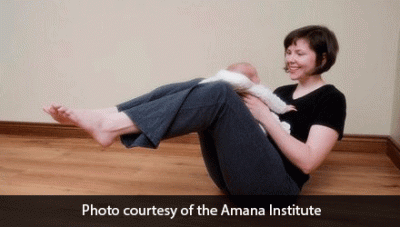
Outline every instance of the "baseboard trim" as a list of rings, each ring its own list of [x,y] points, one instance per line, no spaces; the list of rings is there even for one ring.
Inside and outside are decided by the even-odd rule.
[[[75,126],[52,123],[41,123],[19,122],[0,121],[0,134],[16,135],[23,136],[33,136],[75,138],[90,138],[90,136],[83,130]],[[388,136],[372,135],[356,135],[348,134],[344,135],[343,139],[336,144],[334,148],[335,151],[348,151],[350,150],[360,152],[379,152],[386,151],[388,147]],[[198,137],[196,133],[186,135],[166,140],[167,142],[178,143],[182,143],[199,144]]]
[[[391,137],[389,137],[388,141],[388,145],[387,154],[392,161],[396,166],[396,167],[400,169],[400,144]]]
[[[362,135],[350,134],[346,134],[341,141],[338,141],[333,149],[335,151],[342,151],[346,152],[351,151],[358,152],[377,153],[386,151],[388,146],[388,138],[390,137],[383,135]]]
[[[336,152],[346,152],[350,151],[355,152],[369,152],[367,153],[385,152],[391,159],[396,166],[400,169],[400,145],[389,136],[379,135],[360,135],[346,134],[341,141],[338,142],[332,150]],[[0,134],[24,136],[60,137],[67,138],[89,138],[88,134],[80,128],[74,126],[48,123],[11,122],[5,121],[0,121]],[[165,142],[174,143],[180,143],[199,144],[198,135],[195,133],[166,140]]]
[[[22,122],[0,121],[0,134],[8,135],[25,136],[50,137],[73,138],[91,138],[84,130],[72,125],[64,125],[56,123],[40,123]],[[182,143],[199,144],[198,135],[194,133],[176,138],[167,139],[166,142],[177,143]]]
[[[81,138],[89,138],[89,135],[83,130],[75,126],[69,125],[56,124],[48,123],[41,123],[19,122],[14,122],[0,121],[0,134],[14,135],[23,136],[30,136],[53,137],[58,137]]]

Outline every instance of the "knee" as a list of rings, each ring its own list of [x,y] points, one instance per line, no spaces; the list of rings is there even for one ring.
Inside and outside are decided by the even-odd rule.
[[[214,97],[226,98],[226,97],[231,95],[233,94],[237,95],[236,94],[231,86],[227,82],[221,81],[215,81],[217,82],[213,82],[205,84],[204,84],[206,91],[208,94],[213,96]]]

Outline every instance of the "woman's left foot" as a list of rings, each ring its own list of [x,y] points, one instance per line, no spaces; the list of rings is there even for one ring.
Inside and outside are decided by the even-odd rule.
[[[55,106],[56,112],[50,108],[48,113],[56,120],[61,123],[72,124],[79,127],[83,129],[91,135],[98,143],[104,147],[110,146],[114,141],[116,137],[115,133],[114,133],[107,128],[109,122],[107,116],[109,115],[93,110],[80,110],[70,109],[66,107],[62,106]]]
[[[57,104],[52,104],[52,105],[45,107],[43,107],[44,112],[45,112],[50,115],[53,119],[62,124],[71,125],[75,124],[68,118],[64,117],[65,116],[58,111],[62,106]]]

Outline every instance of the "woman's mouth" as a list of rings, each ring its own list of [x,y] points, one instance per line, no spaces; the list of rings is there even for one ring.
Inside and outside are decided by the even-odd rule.
[[[295,67],[291,66],[290,68],[289,66],[289,71],[292,72],[294,72],[300,68],[301,67]]]

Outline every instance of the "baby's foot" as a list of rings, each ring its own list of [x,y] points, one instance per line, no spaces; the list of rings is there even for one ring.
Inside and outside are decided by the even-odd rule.
[[[284,113],[286,113],[292,111],[297,111],[296,107],[292,105],[287,105],[285,108]]]

